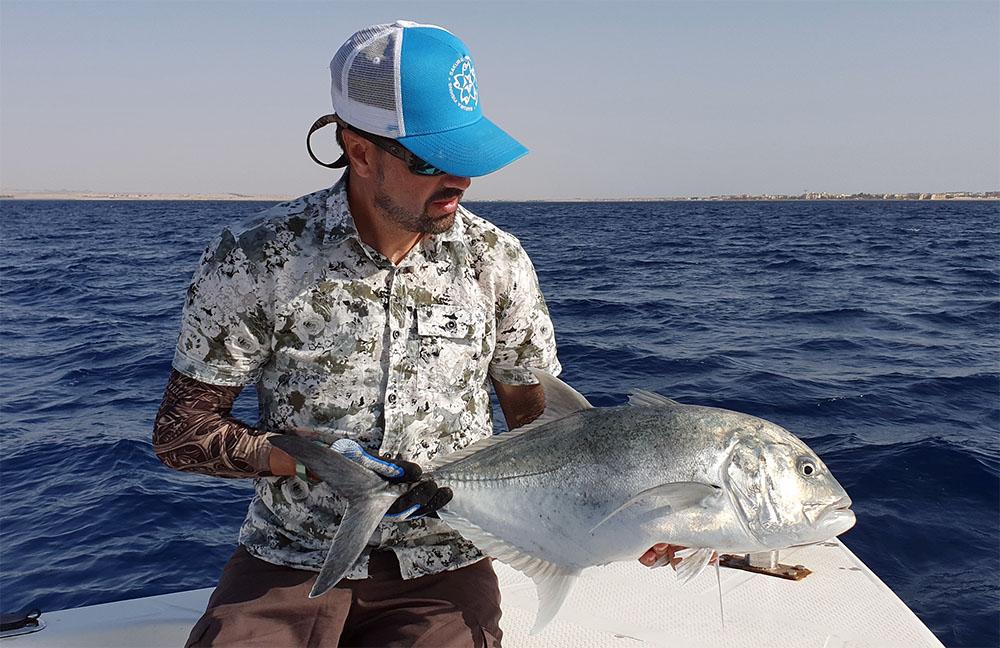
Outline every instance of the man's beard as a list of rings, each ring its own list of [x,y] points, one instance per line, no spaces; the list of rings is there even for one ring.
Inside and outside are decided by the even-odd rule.
[[[444,189],[436,194],[432,195],[425,205],[425,210],[421,213],[410,212],[395,202],[391,196],[384,191],[384,176],[379,169],[374,198],[374,203],[391,221],[407,231],[428,234],[440,234],[450,229],[454,222],[454,212],[445,216],[434,218],[426,212],[427,205],[433,202],[462,196],[463,191],[456,189]]]

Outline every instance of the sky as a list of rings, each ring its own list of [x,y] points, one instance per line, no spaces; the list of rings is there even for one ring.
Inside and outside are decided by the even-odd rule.
[[[445,26],[467,42],[475,62],[484,114],[530,148],[530,155],[489,176],[474,179],[466,199],[635,198],[743,193],[977,191],[1000,189],[1000,3],[956,0],[943,2],[687,2],[577,1],[555,2],[331,2],[62,2],[1,0],[0,5],[0,189],[157,193],[228,193],[298,196],[332,184],[340,173],[317,166],[305,154],[305,133],[316,118],[331,111],[329,60],[351,33],[369,24],[405,19]],[[333,157],[332,128],[325,147],[318,147]]]

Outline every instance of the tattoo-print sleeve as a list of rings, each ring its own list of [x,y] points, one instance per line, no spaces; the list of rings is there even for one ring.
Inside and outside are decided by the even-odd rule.
[[[266,440],[266,433],[245,424],[230,416],[233,403],[243,387],[214,385],[200,382],[173,369],[154,425],[153,442],[154,451],[164,464],[174,469],[231,478],[270,476],[269,467],[270,444]]]

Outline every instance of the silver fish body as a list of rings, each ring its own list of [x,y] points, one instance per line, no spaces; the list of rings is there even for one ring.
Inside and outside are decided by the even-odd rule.
[[[537,371],[546,394],[546,414],[524,428],[488,439],[435,461],[429,472],[439,485],[453,488],[454,498],[438,515],[486,553],[525,572],[535,580],[540,595],[536,631],[554,616],[582,568],[637,558],[655,543],[666,542],[698,549],[689,559],[688,577],[703,569],[713,551],[741,554],[829,540],[855,524],[849,497],[822,462],[804,443],[785,429],[757,417],[721,409],[682,404],[649,392],[634,392],[627,406],[594,409],[582,396],[557,379]],[[276,437],[272,440],[343,492],[352,501],[312,594],[317,596],[337,583],[354,561],[397,492],[349,461],[301,439]]]
[[[729,552],[747,552],[789,546],[754,534],[740,518],[741,510],[726,489],[700,488],[696,485],[724,485],[733,452],[755,431],[746,427],[746,417],[725,411],[689,406],[662,407],[624,407],[583,410],[527,434],[494,445],[432,472],[437,484],[450,486],[456,494],[445,510],[444,519],[456,515],[535,557],[578,568],[637,558],[654,543],[666,541],[684,546],[710,547]],[[634,497],[664,484],[688,484],[661,495],[654,490],[605,521],[606,517]]]

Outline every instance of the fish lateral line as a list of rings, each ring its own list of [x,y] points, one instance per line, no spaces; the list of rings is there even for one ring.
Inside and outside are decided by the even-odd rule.
[[[508,474],[493,476],[486,476],[478,477],[471,473],[442,474],[434,472],[428,473],[439,478],[442,482],[477,482],[506,481],[528,477],[547,474],[555,472],[564,467],[564,465],[558,465],[547,469],[535,471],[513,474]]]

